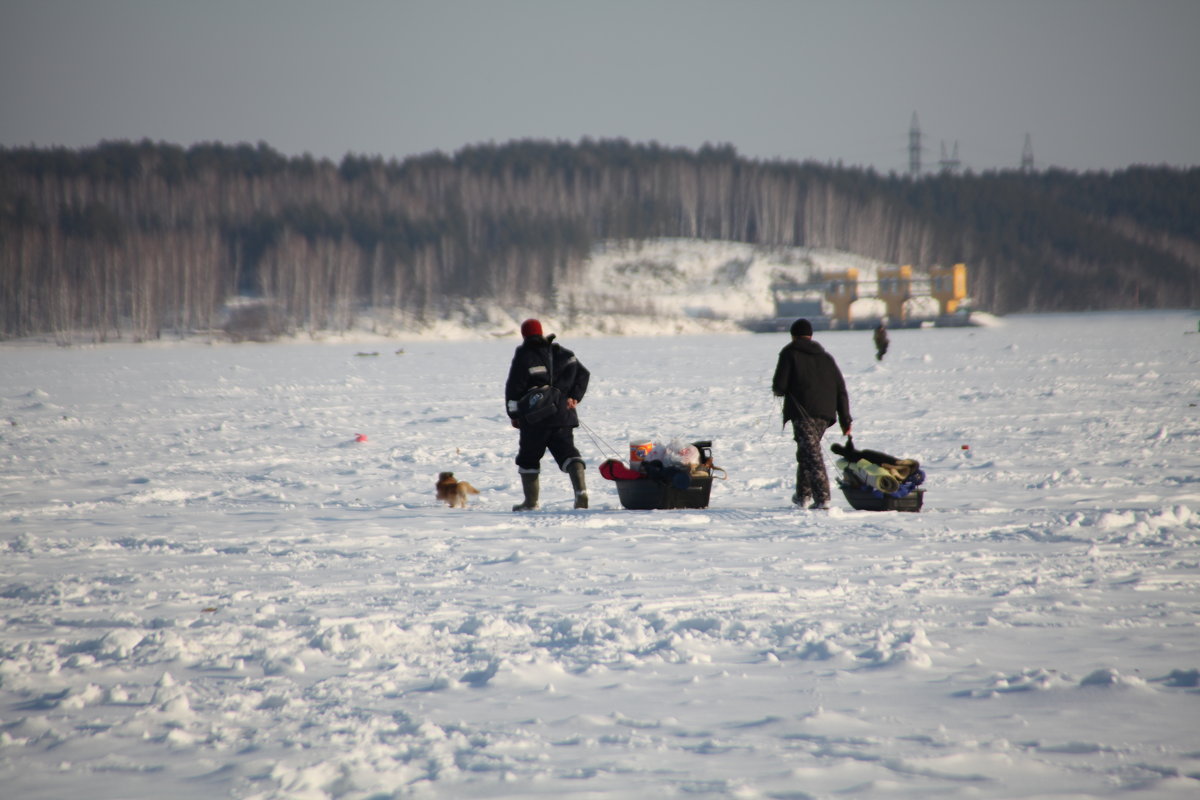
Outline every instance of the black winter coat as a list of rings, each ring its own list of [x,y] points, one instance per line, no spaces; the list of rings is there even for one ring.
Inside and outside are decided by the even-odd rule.
[[[780,351],[772,385],[774,395],[784,397],[783,414],[784,422],[811,417],[823,420],[827,427],[838,421],[844,432],[851,424],[848,396],[843,376],[834,359],[821,345],[810,339],[798,339],[791,342]]]
[[[591,374],[575,356],[573,352],[541,336],[527,337],[514,354],[505,386],[506,409],[510,418],[516,418],[517,401],[532,387],[551,384],[560,389],[562,396],[557,413],[540,423],[536,427],[579,427],[577,412],[567,407],[566,399],[570,398],[578,402],[585,396]],[[554,373],[553,380],[548,379],[552,360]]]

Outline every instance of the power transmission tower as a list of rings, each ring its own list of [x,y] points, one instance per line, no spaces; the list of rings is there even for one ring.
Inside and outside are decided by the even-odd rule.
[[[921,133],[916,112],[914,111],[912,118],[909,136],[909,171],[911,176],[915,178],[920,176],[921,170]]]
[[[1021,172],[1034,172],[1034,157],[1030,133],[1026,133],[1021,159]]]
[[[939,162],[939,167],[943,173],[953,174],[957,173],[961,165],[958,150],[958,142],[954,141],[952,156],[948,157],[947,154],[945,142],[941,142],[941,158]]]

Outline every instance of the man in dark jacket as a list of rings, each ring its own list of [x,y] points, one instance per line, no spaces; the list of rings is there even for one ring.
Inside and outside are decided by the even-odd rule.
[[[821,448],[823,433],[837,420],[844,435],[851,433],[851,419],[847,392],[843,376],[833,357],[812,339],[813,328],[806,319],[798,319],[791,327],[792,341],[781,350],[773,378],[772,387],[774,394],[784,398],[783,409],[784,422],[791,421],[797,446],[796,489],[792,499],[794,503],[818,509],[829,508],[830,489]]]
[[[514,507],[513,511],[526,511],[538,508],[540,462],[548,448],[561,470],[569,474],[574,492],[574,508],[588,508],[588,499],[584,475],[585,465],[574,443],[573,430],[579,425],[576,407],[586,393],[590,374],[571,351],[553,342],[554,336],[544,337],[540,320],[528,319],[520,325],[523,341],[514,354],[505,387],[506,407],[512,425],[520,430],[518,454],[516,460],[523,487],[524,501]],[[557,407],[547,418],[534,423],[519,418],[519,401],[533,387],[554,385],[561,393]]]
[[[880,362],[889,349],[889,339],[886,327],[884,322],[880,321],[874,332],[873,338],[876,349],[876,359]]]

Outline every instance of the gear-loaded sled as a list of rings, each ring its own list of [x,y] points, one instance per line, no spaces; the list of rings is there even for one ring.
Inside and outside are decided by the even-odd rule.
[[[618,459],[608,459],[600,465],[599,471],[602,477],[615,482],[621,504],[626,509],[638,510],[696,508],[706,508],[709,502],[714,472],[724,474],[724,470],[713,465],[711,441],[704,440],[681,446],[674,444],[665,446],[647,442],[631,443],[629,466]]]
[[[918,512],[923,504],[924,489],[920,488],[926,477],[916,460],[896,457],[880,451],[856,449],[851,437],[847,437],[845,445],[833,444],[830,449],[840,457],[835,462],[839,471],[837,483],[850,505],[857,510]]]

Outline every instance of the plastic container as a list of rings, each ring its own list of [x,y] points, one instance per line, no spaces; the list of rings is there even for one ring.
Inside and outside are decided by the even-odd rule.
[[[696,508],[706,508],[709,503],[713,477],[692,475],[688,487],[681,489],[675,487],[671,484],[650,478],[634,480],[615,480],[620,501],[623,508],[637,510]]]
[[[634,469],[639,469],[650,453],[654,446],[653,442],[644,440],[630,442],[630,466]]]
[[[878,495],[870,489],[852,486],[843,482],[839,482],[839,487],[850,504],[855,510],[917,512],[922,508],[924,489],[915,489],[903,497],[896,497],[889,495]]]

